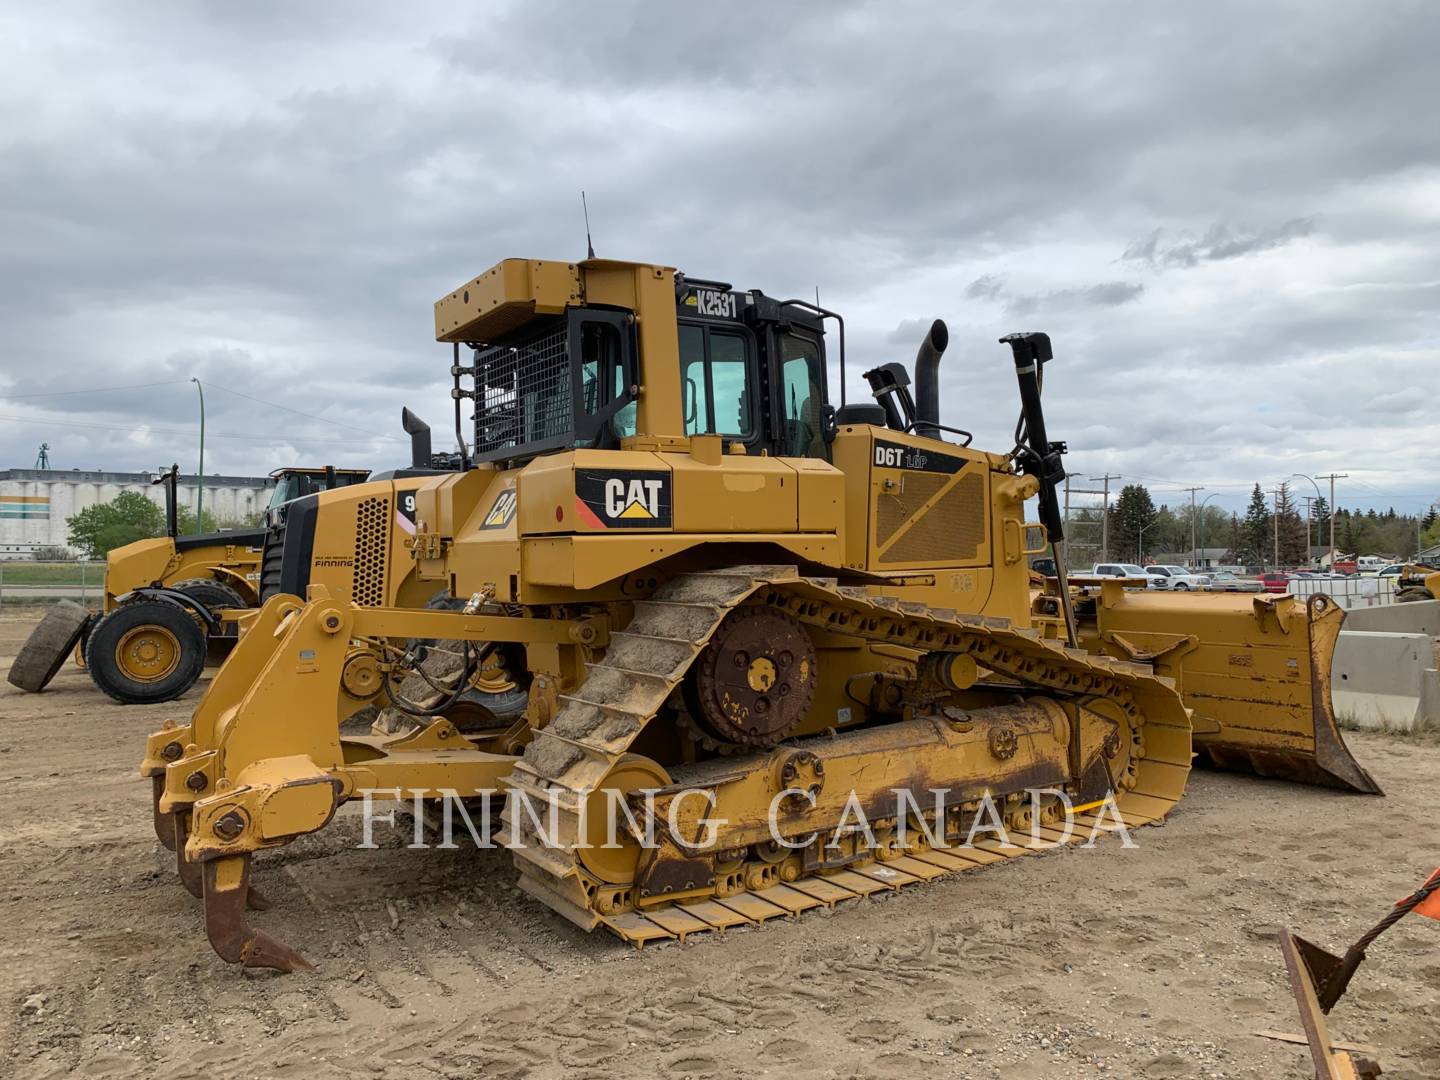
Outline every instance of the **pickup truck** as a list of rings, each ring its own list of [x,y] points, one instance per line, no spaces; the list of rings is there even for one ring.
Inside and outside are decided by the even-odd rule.
[[[1090,576],[1145,580],[1147,589],[1157,587],[1156,583],[1159,579],[1149,574],[1139,566],[1134,564],[1128,564],[1109,563],[1095,565],[1090,572]]]
[[[1181,566],[1156,564],[1143,567],[1145,574],[1157,579],[1154,588],[1175,591],[1185,591],[1203,589],[1210,583],[1207,575],[1193,573]]]

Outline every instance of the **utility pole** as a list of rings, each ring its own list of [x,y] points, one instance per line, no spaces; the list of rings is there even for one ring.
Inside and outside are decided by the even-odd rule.
[[[1273,569],[1277,571],[1280,569],[1279,550],[1279,519],[1280,507],[1279,500],[1281,493],[1281,488],[1275,488],[1271,492],[1275,499],[1275,506],[1272,516],[1274,527],[1274,562]]]
[[[1348,474],[1338,474],[1332,473],[1318,476],[1317,479],[1328,479],[1330,486],[1330,498],[1328,510],[1329,516],[1329,553],[1330,561],[1329,568],[1332,574],[1335,570],[1335,536],[1334,532],[1336,511],[1335,496],[1335,480],[1339,478],[1348,478]]]
[[[1310,559],[1311,534],[1310,530],[1312,519],[1312,510],[1314,499],[1312,496],[1303,496],[1306,506],[1305,510],[1306,528],[1306,564],[1309,565]]]
[[[1102,523],[1101,562],[1108,562],[1108,495],[1110,481],[1120,479],[1120,475],[1112,475],[1108,473],[1101,477],[1089,477],[1091,481],[1099,480],[1103,481]]]
[[[1195,495],[1197,491],[1206,490],[1202,485],[1185,489],[1190,493],[1191,507],[1191,528],[1192,538],[1190,568],[1195,570],[1196,562],[1196,510]]]
[[[191,381],[195,383],[199,394],[200,412],[199,445],[199,467],[197,475],[197,496],[194,531],[197,536],[203,532],[203,481],[205,414],[203,388],[198,378],[192,377]]]

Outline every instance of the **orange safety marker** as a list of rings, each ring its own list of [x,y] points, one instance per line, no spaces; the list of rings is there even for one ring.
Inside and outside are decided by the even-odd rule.
[[[1414,913],[1434,919],[1440,920],[1440,888],[1435,888],[1428,897],[1423,900],[1413,909]],[[1422,888],[1440,886],[1440,869],[1437,869]],[[1404,903],[1403,899],[1400,903]]]

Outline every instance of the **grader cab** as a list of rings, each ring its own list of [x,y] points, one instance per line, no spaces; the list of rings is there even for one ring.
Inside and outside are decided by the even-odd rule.
[[[593,259],[578,263],[505,260],[436,303],[437,339],[452,345],[456,403],[473,402],[472,455],[459,472],[424,480],[415,492],[413,536],[373,529],[358,515],[345,557],[394,568],[404,553],[418,587],[437,589],[463,610],[424,610],[399,599],[376,605],[294,576],[264,606],[189,721],[152,734],[141,771],[154,781],[156,830],[204,908],[210,942],[227,961],[291,971],[308,965],[300,953],[248,924],[250,856],[321,828],[347,800],[469,796],[505,805],[499,839],[512,849],[521,888],[586,930],[603,926],[635,944],[772,918],[958,872],[1069,839],[1062,821],[1109,806],[1130,827],[1161,819],[1183,793],[1196,732],[1221,764],[1348,777],[1352,787],[1375,790],[1338,739],[1325,681],[1337,618],[1283,597],[1243,603],[1217,595],[1195,626],[1195,608],[1151,608],[1119,594],[1034,593],[1026,557],[1063,539],[1054,494],[1064,445],[1047,441],[1040,398],[1049,340],[1039,333],[1007,337],[1021,393],[1021,439],[1013,452],[985,452],[939,418],[938,366],[947,338],[938,322],[922,341],[913,382],[899,363],[866,371],[874,402],[846,401],[844,321],[816,305],[690,278],[662,266]],[[340,721],[368,703],[397,699],[394,680],[416,666],[414,640],[452,643],[455,675],[403,735],[341,736]],[[520,714],[454,713],[478,678],[499,668],[525,698]],[[291,514],[282,558],[319,566],[322,533]],[[1026,845],[964,844],[988,810],[1030,837]],[[835,328],[839,402],[831,403],[825,332]],[[1026,524],[1026,500],[1039,496],[1042,526]],[[607,834],[618,806],[630,828]]]

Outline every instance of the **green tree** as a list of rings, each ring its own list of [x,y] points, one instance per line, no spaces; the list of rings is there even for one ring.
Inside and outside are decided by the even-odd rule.
[[[1226,562],[1232,565],[1245,565],[1251,562],[1244,537],[1244,530],[1240,518],[1232,512],[1229,516],[1227,522],[1228,550],[1226,554]]]
[[[180,535],[190,535],[196,533],[194,513],[189,507],[177,507],[177,530]],[[202,510],[201,532],[212,533],[218,531],[218,525],[209,508]]]
[[[1295,505],[1294,497],[1286,483],[1281,482],[1276,497],[1276,512],[1280,565],[1291,567],[1309,566],[1309,545],[1306,526]]]
[[[1243,562],[1248,565],[1265,565],[1271,548],[1272,519],[1262,490],[1258,482],[1253,489],[1241,529],[1241,536],[1243,544]]]
[[[1420,541],[1422,548],[1428,548],[1440,544],[1440,518],[1434,505],[1432,505],[1421,522],[1422,531]]]
[[[1328,545],[1329,541],[1330,509],[1327,501],[1324,496],[1320,494],[1312,505],[1312,520],[1314,529],[1312,543],[1322,546]]]
[[[137,492],[123,492],[109,502],[88,507],[67,519],[68,543],[84,552],[88,558],[102,559],[113,549],[138,540],[163,534],[165,524],[163,508]]]
[[[1149,492],[1143,485],[1133,484],[1123,487],[1111,512],[1111,541],[1120,561],[1141,561],[1146,550],[1154,547],[1153,538],[1148,534],[1157,521],[1159,516]]]

